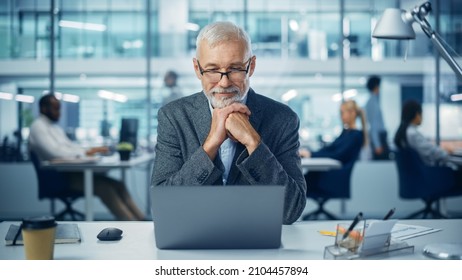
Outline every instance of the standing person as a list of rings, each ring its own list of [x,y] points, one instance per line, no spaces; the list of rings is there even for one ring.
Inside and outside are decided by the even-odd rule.
[[[249,78],[253,75],[256,65],[256,57],[252,54],[250,38],[243,29],[230,22],[217,22],[206,26],[200,32],[196,41],[196,56],[193,60],[194,71],[201,82],[203,91],[174,101],[161,108],[158,113],[158,139],[152,179],[152,185],[246,185],[282,185],[286,186],[283,222],[289,224],[297,220],[304,209],[306,202],[306,185],[302,172],[300,159],[297,153],[299,146],[299,120],[296,114],[287,106],[254,92],[249,85]]]
[[[32,124],[30,128],[29,143],[29,150],[35,153],[41,161],[63,158],[90,156],[98,153],[108,151],[107,147],[97,147],[86,150],[71,141],[66,135],[63,129],[57,125],[61,114],[61,108],[59,100],[52,94],[48,94],[41,97],[39,103],[40,115]],[[124,184],[103,174],[95,174],[94,179],[94,194],[97,195],[115,216],[119,220],[144,220],[144,215],[134,202]],[[77,192],[83,193],[83,174],[80,172],[66,172],[66,175],[69,179],[70,184],[69,188]]]
[[[387,140],[387,132],[384,124],[382,112],[380,105],[380,100],[379,96],[381,79],[377,76],[370,76],[367,82],[367,88],[370,93],[370,97],[365,107],[366,113],[367,118],[369,123],[370,137],[370,141],[372,152],[372,159],[377,160],[385,160],[389,159],[389,154],[390,152]]]
[[[170,70],[168,71],[167,71],[164,77],[164,86],[166,87],[167,91],[165,92],[165,96],[163,96],[162,104],[164,105],[168,103],[181,97],[182,97],[182,94],[180,89],[178,86],[177,82],[178,78],[178,74],[174,71]]]

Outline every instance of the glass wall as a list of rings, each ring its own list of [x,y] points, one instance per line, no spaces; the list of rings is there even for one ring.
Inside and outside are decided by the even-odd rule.
[[[209,22],[221,20],[229,20],[245,27],[252,37],[256,53],[262,56],[279,57],[291,56],[296,57],[307,57],[311,59],[324,59],[338,56],[340,27],[340,0],[330,1],[313,0],[309,1],[296,0],[288,1],[241,1],[152,0],[152,38],[153,52],[156,57],[166,56],[160,50],[164,41],[168,41],[170,36],[184,36],[187,41],[186,47],[182,48],[182,55],[188,55],[194,48],[194,40],[198,30]],[[58,47],[57,58],[83,58],[144,57],[145,52],[146,12],[145,14],[146,0],[103,0],[99,1],[81,0],[72,1],[56,0],[56,39]],[[423,2],[414,0],[363,1],[359,0],[344,0],[345,11],[343,32],[350,47],[349,56],[382,59],[402,56],[406,50],[409,57],[426,57],[432,52],[431,44],[422,32],[417,29],[417,40],[409,42],[389,41],[378,42],[370,37],[371,30],[386,7],[399,7],[408,10]],[[50,23],[49,18],[50,1],[30,0],[4,0],[0,6],[0,34],[3,38],[0,59],[42,58],[47,56]],[[456,15],[460,15],[459,0],[441,1],[441,28],[443,34],[448,37],[448,42],[459,54],[462,47],[461,35],[462,24]],[[167,32],[169,28],[159,28],[167,15],[158,15],[159,6],[162,10],[180,12],[184,9],[186,18],[175,19],[183,24],[178,32],[178,26],[170,26],[172,32]],[[373,52],[374,46],[378,50],[375,58]],[[434,23],[434,17],[429,17],[429,22]]]
[[[458,80],[453,71],[448,68],[446,61],[440,58],[440,66],[442,69],[440,76],[440,84],[438,96],[441,103],[440,108],[440,119],[439,123],[441,140],[447,142],[460,141],[462,133],[462,84],[460,79]],[[457,59],[461,66],[460,54],[462,53],[462,8],[460,1],[438,1],[438,7],[440,11],[438,31],[441,36],[447,43],[446,46],[451,54]],[[429,115],[427,118],[431,126],[436,118],[436,107],[429,112],[434,112],[433,115]],[[436,86],[434,86],[432,93],[436,96]],[[437,98],[432,99],[434,105]]]
[[[390,139],[398,125],[402,100],[416,98],[423,101],[425,110],[425,134],[432,138],[436,137],[436,89],[434,49],[425,34],[415,25],[417,40],[406,42],[371,39],[371,31],[386,7],[398,7],[408,10],[423,1],[411,0],[334,0],[330,1],[314,0],[239,0],[235,1],[213,0],[149,0],[150,10],[151,33],[147,36],[147,0],[77,0],[73,1],[55,0],[56,91],[78,97],[77,103],[63,101],[66,112],[61,123],[75,139],[89,143],[117,140],[121,117],[134,117],[140,120],[139,138],[148,146],[148,141],[155,141],[157,111],[169,94],[169,89],[164,83],[164,73],[173,69],[178,75],[178,88],[183,96],[200,91],[200,84],[194,74],[191,60],[195,53],[195,39],[200,28],[213,21],[228,20],[243,26],[251,35],[253,51],[257,57],[257,68],[250,85],[258,92],[267,95],[292,107],[300,117],[302,142],[315,148],[322,142],[333,140],[341,129],[338,110],[342,98],[355,98],[362,107],[369,96],[365,84],[368,75],[376,74],[384,78],[381,99]],[[50,1],[32,0],[4,0],[0,5],[0,81],[0,92],[11,91],[34,97],[35,102],[21,104],[22,128],[30,124],[28,115],[37,115],[37,101],[49,85],[50,29]],[[441,132],[443,140],[462,140],[461,105],[453,96],[461,92],[460,84],[442,60],[439,100]],[[440,11],[438,23],[434,12],[427,17],[433,26],[439,25],[442,36],[455,51],[460,53],[462,46],[461,0],[437,1]],[[151,47],[151,89],[147,89],[147,37]],[[19,108],[14,100],[0,99],[1,113],[6,112],[5,107]],[[0,136],[11,134],[11,127],[0,124]]]
[[[73,1],[55,0],[56,6],[56,27],[57,57],[77,59],[84,58],[137,57],[144,57],[145,51],[146,25],[145,0],[134,1],[114,0],[89,1],[85,0]],[[0,59],[14,59],[33,58],[37,59],[49,57],[50,19],[50,1],[30,0],[19,1],[11,0],[4,0],[0,6],[0,17],[1,27],[0,32],[3,46]],[[157,23],[155,11],[153,15],[153,22]],[[153,25],[155,34],[157,24]]]

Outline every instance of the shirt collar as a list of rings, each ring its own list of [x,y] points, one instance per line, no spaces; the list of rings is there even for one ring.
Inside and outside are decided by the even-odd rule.
[[[46,116],[45,115],[40,113],[40,116],[39,117],[44,120],[47,124],[55,124],[55,122],[53,122]]]

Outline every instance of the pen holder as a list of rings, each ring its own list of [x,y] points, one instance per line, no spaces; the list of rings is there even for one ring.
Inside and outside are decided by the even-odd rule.
[[[344,259],[357,259],[380,258],[393,256],[398,254],[413,253],[414,251],[414,246],[409,245],[403,241],[393,239],[391,235],[391,229],[396,221],[376,221],[367,223],[364,221],[360,221],[350,232],[346,237],[345,233],[350,225],[349,223],[340,223],[337,225],[335,245],[326,246],[324,252],[324,259]]]
[[[347,230],[350,226],[350,223],[341,223],[337,224],[335,246],[337,246],[340,251],[351,252],[356,253],[358,250],[363,240],[365,227],[365,221],[363,220],[356,224],[354,228],[346,235]]]

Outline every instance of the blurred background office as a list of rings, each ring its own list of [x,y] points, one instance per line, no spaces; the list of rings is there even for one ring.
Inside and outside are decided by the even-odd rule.
[[[343,131],[338,109],[341,101],[352,98],[363,108],[370,96],[365,84],[372,73],[381,77],[381,93],[379,97],[390,146],[393,150],[392,138],[400,122],[401,105],[405,100],[414,99],[422,103],[425,121],[421,128],[422,134],[435,141],[462,142],[462,84],[442,59],[438,62],[435,49],[420,28],[415,28],[418,37],[412,41],[390,41],[371,38],[371,33],[385,8],[394,7],[408,10],[425,1],[405,0],[234,0],[73,0],[1,0],[0,8],[0,218],[15,218],[47,211],[46,203],[37,201],[35,179],[27,154],[28,128],[38,112],[37,102],[44,92],[57,92],[62,103],[62,116],[59,123],[71,138],[84,145],[108,144],[118,140],[122,118],[138,119],[138,148],[150,152],[156,143],[157,110],[163,103],[164,74],[173,70],[180,78],[177,84],[184,96],[202,89],[193,71],[192,58],[195,53],[195,39],[200,28],[211,22],[222,20],[232,21],[244,27],[252,37],[252,47],[258,63],[250,84],[256,91],[289,105],[298,114],[301,121],[300,138],[301,144],[315,150],[335,139]],[[399,200],[396,166],[393,160],[372,162],[370,151],[365,150],[353,173],[351,199],[342,203],[333,202],[329,207],[347,216],[360,208],[365,213],[382,213],[394,206],[404,212],[411,212],[420,202]],[[432,25],[458,54],[462,52],[462,0],[433,0],[433,11],[428,18]],[[133,170],[131,190],[139,204],[146,205],[145,170]],[[448,199],[445,203],[448,212],[462,213],[462,199]]]

